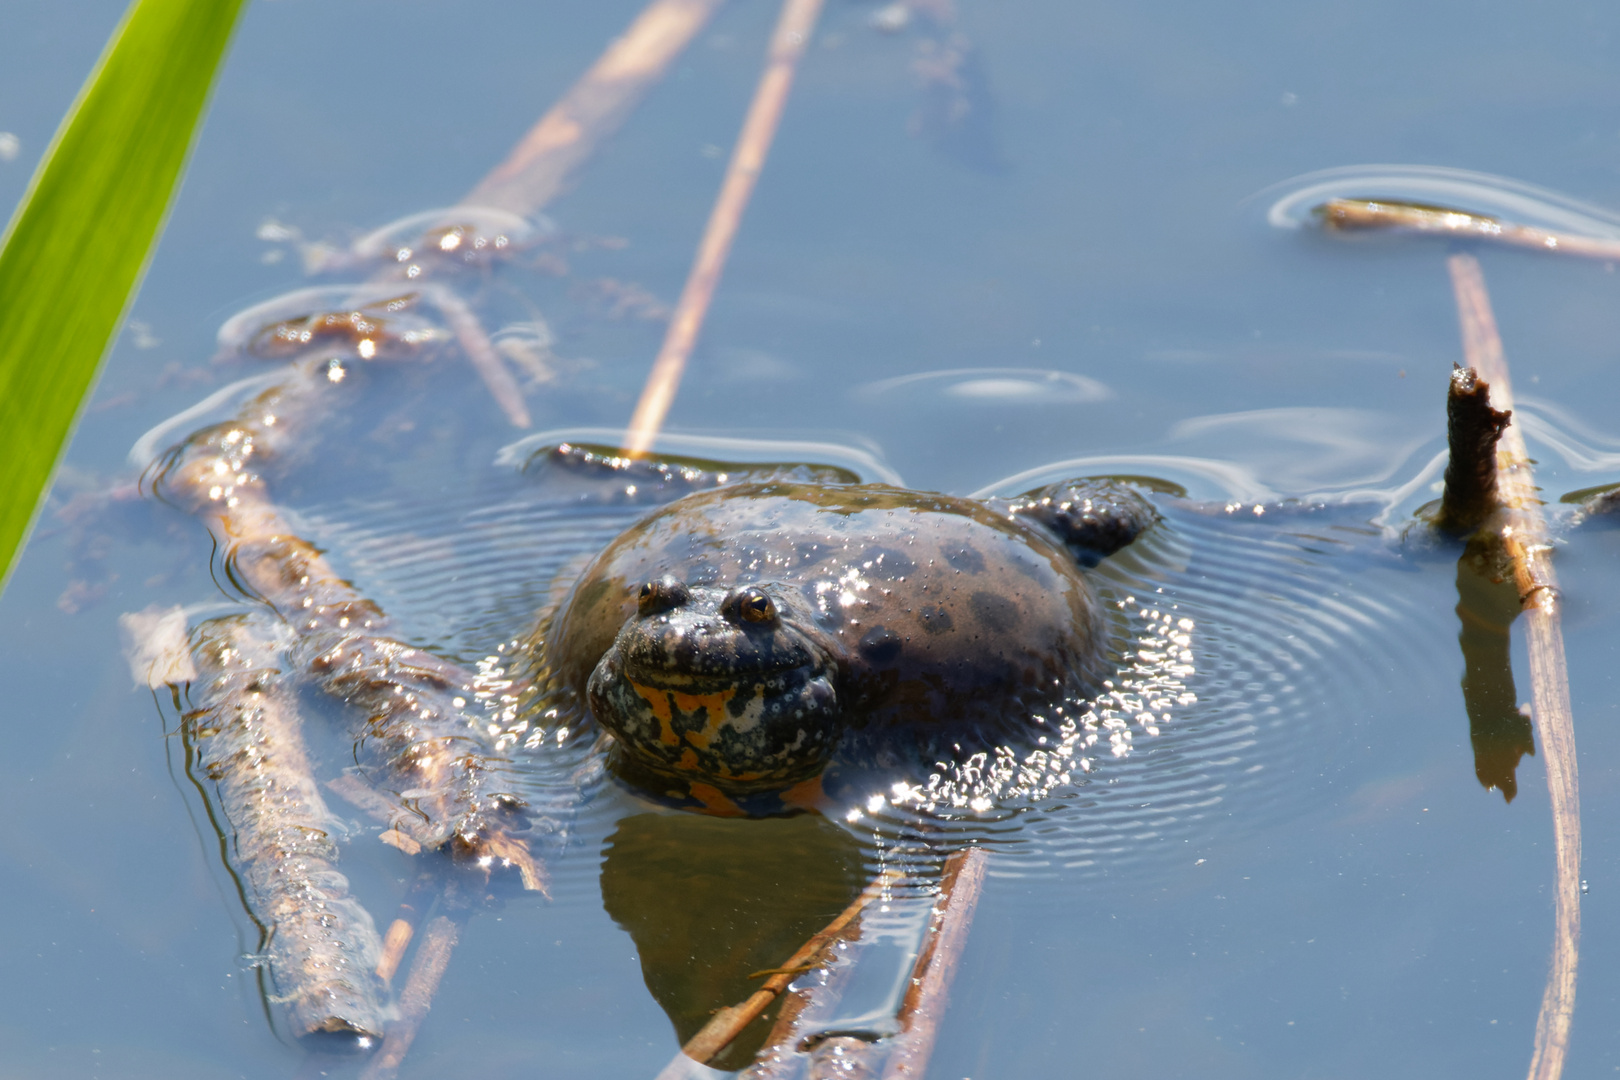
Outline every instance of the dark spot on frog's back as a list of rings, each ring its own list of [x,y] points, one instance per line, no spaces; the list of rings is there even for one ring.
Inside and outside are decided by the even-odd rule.
[[[948,611],[942,606],[925,606],[920,609],[919,614],[923,630],[929,635],[933,635],[946,632],[952,629],[953,621]]]
[[[1018,623],[1018,605],[1013,601],[998,594],[986,591],[978,591],[973,593],[970,599],[971,606],[980,623],[988,630],[997,633],[1007,633],[1015,629]]]
[[[916,572],[916,563],[904,553],[893,549],[878,547],[866,548],[862,555],[862,565],[864,576],[874,580],[897,580]]]
[[[867,631],[859,641],[859,650],[866,659],[875,664],[886,664],[897,658],[902,650],[902,642],[900,637],[892,631],[879,625]]]
[[[973,547],[964,545],[960,547],[947,548],[944,554],[947,561],[954,569],[967,574],[980,574],[986,569],[986,563],[983,556]]]

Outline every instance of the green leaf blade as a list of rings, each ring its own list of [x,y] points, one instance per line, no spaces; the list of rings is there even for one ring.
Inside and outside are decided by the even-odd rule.
[[[110,342],[120,326],[160,232],[202,119],[214,78],[246,0],[135,0],[65,119],[8,227],[0,255],[0,564],[3,585]]]

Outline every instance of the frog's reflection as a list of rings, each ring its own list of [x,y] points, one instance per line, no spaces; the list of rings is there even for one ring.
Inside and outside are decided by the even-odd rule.
[[[1457,562],[1457,610],[1461,625],[1459,640],[1465,663],[1462,686],[1468,716],[1477,778],[1484,787],[1498,789],[1510,803],[1516,794],[1516,769],[1522,755],[1535,753],[1530,719],[1519,711],[1512,670],[1510,629],[1522,606],[1510,571],[1494,538],[1475,535]]]
[[[859,841],[835,824],[814,813],[770,819],[735,819],[676,812],[640,814],[623,819],[608,840],[600,879],[605,910],[632,937],[648,989],[670,1019],[683,1045],[709,1020],[716,1009],[742,1001],[761,985],[749,974],[776,967],[848,905],[866,883]],[[769,1031],[773,1008],[711,1064],[718,1069],[740,1069],[750,1062]]]

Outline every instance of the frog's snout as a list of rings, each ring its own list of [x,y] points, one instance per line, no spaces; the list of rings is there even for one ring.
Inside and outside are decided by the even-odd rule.
[[[840,731],[840,712],[831,659],[813,637],[802,634],[790,607],[785,616],[771,588],[690,586],[667,577],[641,585],[635,612],[590,677],[587,692],[593,714],[633,755],[656,768],[701,776],[727,791],[748,791],[791,784],[819,772]]]

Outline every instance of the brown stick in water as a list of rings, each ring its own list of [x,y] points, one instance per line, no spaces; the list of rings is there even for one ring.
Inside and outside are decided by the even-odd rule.
[[[1506,429],[1497,451],[1498,480],[1504,514],[1500,540],[1510,556],[1525,618],[1533,693],[1533,719],[1541,737],[1553,816],[1556,866],[1556,922],[1552,960],[1537,1025],[1529,1080],[1558,1080],[1567,1054],[1575,998],[1580,930],[1580,817],[1577,764],[1556,578],[1551,562],[1551,549],[1526,447],[1517,424]],[[1454,255],[1447,261],[1454,287],[1466,359],[1493,387],[1497,404],[1510,410],[1513,400],[1507,367],[1480,265],[1471,255]]]
[[[459,939],[459,925],[450,916],[441,914],[430,921],[424,931],[412,963],[405,987],[400,996],[398,1019],[390,1023],[381,1048],[360,1073],[360,1080],[391,1080],[396,1074],[430,1009],[435,992],[447,968],[452,952]]]
[[[267,619],[238,616],[205,622],[193,634],[192,655],[197,675],[189,693],[196,707],[183,718],[187,740],[196,757],[196,780],[214,782],[219,810],[229,826],[233,851],[229,858],[244,885],[244,897],[267,933],[268,969],[296,1037],[339,1036],[362,1042],[382,1036],[381,988],[372,973],[381,949],[371,916],[350,894],[347,879],[337,870],[338,850],[328,831],[334,819],[321,798],[301,736],[295,689],[281,670],[281,645]]]
[[[1543,251],[1603,259],[1620,259],[1620,241],[1555,232],[1456,209],[1392,200],[1338,198],[1331,200],[1314,209],[1324,226],[1332,231],[1349,232],[1382,230],[1411,232],[1486,241]]]
[[[869,883],[862,893],[822,930],[811,937],[782,966],[765,980],[760,989],[739,1005],[720,1009],[710,1021],[684,1045],[681,1051],[660,1074],[660,1079],[686,1076],[685,1066],[690,1062],[706,1063],[721,1053],[744,1029],[767,1009],[797,976],[824,962],[826,951],[835,944],[868,905],[899,879],[899,871],[887,870]]]
[[[505,159],[460,201],[465,205],[487,206],[526,215],[536,212],[568,188],[577,170],[601,142],[617,130],[653,84],[660,80],[674,60],[719,8],[723,0],[652,0],[625,32],[539,121]]]
[[[527,888],[545,891],[544,868],[504,826],[514,800],[493,789],[493,772],[475,724],[500,719],[516,699],[511,693],[491,694],[483,679],[390,637],[387,616],[334,570],[317,549],[296,535],[270,499],[259,465],[285,445],[296,426],[316,423],[334,389],[327,364],[308,361],[295,365],[287,380],[249,401],[232,421],[198,432],[166,456],[154,478],[154,491],[206,521],[224,551],[224,567],[237,588],[264,601],[296,634],[289,655],[324,690],[362,714],[366,759],[396,791],[410,791],[414,812],[401,814],[394,825],[424,847],[448,846],[457,856],[496,859],[518,868]]]
[[[968,932],[984,882],[987,853],[976,847],[952,853],[946,863],[940,898],[934,910],[899,1015],[903,1029],[885,1063],[884,1080],[912,1077],[920,1079],[925,1073],[948,1002],[949,990],[966,944]]]
[[[797,66],[814,31],[823,0],[785,0],[771,40],[766,67],[757,88],[683,292],[674,310],[666,336],[635,410],[626,435],[626,449],[633,455],[644,454],[651,446],[673,400],[687,360],[694,346],[744,213],[778,127]]]
[[[831,1017],[854,970],[858,953],[841,951],[835,956],[830,954],[822,967],[822,982],[814,985],[798,985],[788,992],[772,1028],[753,1063],[739,1075],[739,1080],[798,1080],[807,1070],[813,1075],[835,1075],[844,1080],[873,1080],[871,1065],[873,1046],[865,1039],[835,1035],[821,1039],[801,1053],[803,1040]],[[833,944],[857,945],[861,936],[859,921],[850,924]]]

